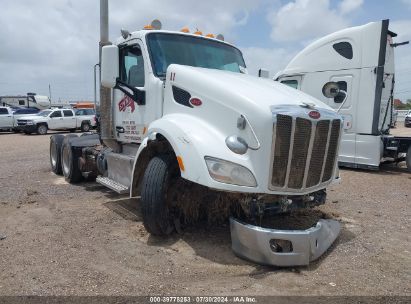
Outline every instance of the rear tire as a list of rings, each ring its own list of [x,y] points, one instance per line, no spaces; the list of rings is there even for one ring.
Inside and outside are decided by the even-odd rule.
[[[47,133],[47,129],[48,130],[47,126],[43,124],[39,125],[37,127],[37,134],[42,135],[48,134]]]
[[[61,158],[61,149],[64,138],[64,136],[63,135],[55,134],[50,137],[50,148],[49,153],[50,151],[50,164],[53,172],[58,175],[62,175]]]
[[[410,146],[407,151],[406,159],[406,163],[408,171],[411,172],[411,146]]]
[[[168,201],[167,200],[167,193],[170,183],[176,172],[173,162],[174,158],[170,155],[160,155],[151,159],[145,171],[142,183],[141,198],[143,223],[147,231],[153,235],[164,236],[171,234],[174,230],[173,218],[171,214],[171,209]]]
[[[77,156],[74,150],[71,145],[70,141],[69,139],[73,136],[66,136],[63,141],[61,151],[62,172],[66,180],[70,183],[76,183],[80,182],[83,178],[82,174],[79,167],[79,156]]]
[[[81,131],[84,132],[89,132],[90,130],[90,124],[88,123],[82,123],[81,127]]]

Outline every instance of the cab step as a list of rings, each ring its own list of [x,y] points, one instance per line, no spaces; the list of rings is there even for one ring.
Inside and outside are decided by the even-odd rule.
[[[113,180],[107,177],[104,177],[100,176],[96,178],[96,182],[107,187],[108,188],[118,193],[118,194],[122,194],[129,193],[129,187],[128,187]]]

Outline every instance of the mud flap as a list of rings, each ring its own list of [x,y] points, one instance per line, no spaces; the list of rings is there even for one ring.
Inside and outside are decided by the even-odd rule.
[[[265,228],[244,223],[234,218],[230,218],[230,224],[232,245],[232,249],[237,256],[260,264],[278,266],[296,266],[307,265],[311,262],[319,258],[331,245],[337,237],[340,231],[340,224],[337,220],[320,219],[316,226],[305,230],[280,230]],[[288,243],[288,247],[283,245]]]

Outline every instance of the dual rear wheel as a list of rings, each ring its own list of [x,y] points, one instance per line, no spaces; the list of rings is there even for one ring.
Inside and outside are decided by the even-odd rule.
[[[64,176],[67,181],[71,183],[75,183],[81,181],[83,177],[80,170],[78,162],[79,162],[79,156],[73,148],[70,142],[70,138],[76,137],[78,136],[74,134],[70,134],[65,136],[59,134],[51,135],[50,144],[50,162],[52,170],[56,174]]]

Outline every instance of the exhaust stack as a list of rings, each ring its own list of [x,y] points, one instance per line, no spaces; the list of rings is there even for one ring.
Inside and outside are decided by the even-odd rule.
[[[100,82],[100,128],[101,132],[100,136],[103,143],[117,153],[121,152],[121,147],[118,143],[114,137],[114,132],[113,109],[111,99],[111,89],[103,87]],[[100,0],[100,35],[99,52],[99,56],[100,68],[101,66],[101,59],[102,47],[106,45],[110,45],[111,43],[109,40],[109,17],[108,0]],[[101,68],[100,71],[101,74]]]

